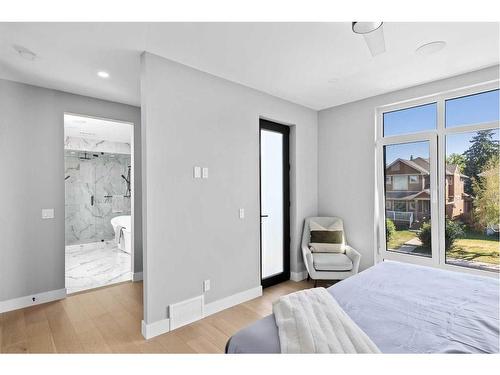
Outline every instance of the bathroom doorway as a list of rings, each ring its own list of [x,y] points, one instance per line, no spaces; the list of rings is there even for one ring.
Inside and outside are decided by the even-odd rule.
[[[65,281],[67,293],[69,294],[131,280],[133,273],[133,172],[133,124],[124,122],[68,113],[64,113],[65,207]]]

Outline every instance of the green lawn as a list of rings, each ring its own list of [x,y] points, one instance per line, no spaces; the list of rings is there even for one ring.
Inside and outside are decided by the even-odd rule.
[[[416,233],[409,230],[396,230],[396,231],[391,239],[388,243],[388,248],[391,249],[396,249],[400,248],[403,244],[412,239],[416,237]]]
[[[450,258],[461,259],[469,261],[483,262],[497,265],[500,263],[499,258],[499,236],[487,236],[478,232],[467,231],[464,238],[456,240],[452,248],[448,250],[446,256]],[[405,243],[417,237],[416,232],[408,230],[397,230],[394,234],[392,239],[388,243],[388,249],[397,250]],[[412,252],[419,254],[426,255],[431,254],[429,250],[422,247],[418,247]]]
[[[487,236],[483,234],[468,231],[464,238],[456,240],[452,248],[447,251],[447,257],[494,264],[499,264],[499,240],[498,236]]]

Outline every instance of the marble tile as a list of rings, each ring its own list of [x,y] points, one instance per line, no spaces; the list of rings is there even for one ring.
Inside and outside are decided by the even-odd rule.
[[[114,239],[114,232],[110,221],[113,217],[121,215],[131,215],[131,197],[121,199],[113,204],[113,199],[109,197],[126,195],[127,185],[122,175],[127,176],[128,171],[131,161],[130,155],[110,154],[103,153],[91,154],[88,160],[81,160],[79,151],[72,154],[72,150],[65,150],[65,176],[69,176],[65,182],[65,190],[66,210],[65,225],[66,245],[79,244]],[[92,195],[94,199],[94,205],[90,204]]]
[[[114,241],[107,241],[76,245],[66,246],[66,271],[65,280],[67,293],[74,293],[80,291],[104,286],[124,281],[131,280],[132,275],[131,270],[131,255],[119,250]]]
[[[91,139],[82,137],[75,137],[65,136],[64,147],[69,150],[83,151],[96,152],[102,152],[116,154],[131,154],[131,147],[130,143],[115,142],[95,139]]]

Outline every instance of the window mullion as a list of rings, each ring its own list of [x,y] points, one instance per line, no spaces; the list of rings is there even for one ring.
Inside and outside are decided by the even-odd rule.
[[[440,265],[445,265],[445,193],[444,189],[446,176],[445,171],[445,156],[446,152],[445,147],[445,119],[446,115],[445,110],[445,98],[441,97],[437,103],[437,156],[434,163],[437,163],[437,196],[438,200],[437,211],[437,239],[436,237],[437,250],[436,254],[437,258],[437,263]]]

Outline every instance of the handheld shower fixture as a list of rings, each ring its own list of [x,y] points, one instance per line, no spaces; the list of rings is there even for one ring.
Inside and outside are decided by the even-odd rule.
[[[131,181],[131,166],[128,166],[127,177],[126,177],[122,174],[121,176],[125,181],[127,185],[127,189],[126,192],[125,197],[131,197],[131,185],[130,187]]]

